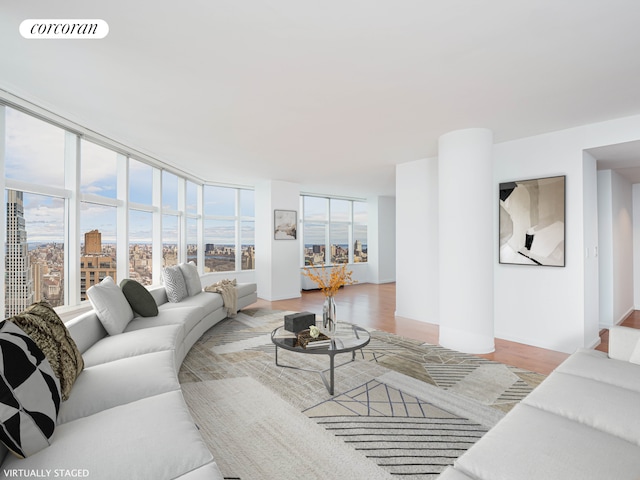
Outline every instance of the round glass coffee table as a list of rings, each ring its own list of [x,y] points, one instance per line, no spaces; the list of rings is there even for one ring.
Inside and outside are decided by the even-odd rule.
[[[335,368],[342,366],[355,360],[355,354],[356,350],[360,350],[370,342],[370,336],[368,332],[361,327],[354,324],[342,322],[338,322],[336,332],[331,338],[330,344],[321,347],[305,348],[299,345],[296,335],[284,329],[284,326],[276,328],[271,334],[271,339],[275,346],[275,363],[277,366],[319,373],[330,395],[334,395],[334,372]],[[279,348],[303,354],[320,355],[329,355],[329,368],[324,370],[313,370],[282,364],[278,362],[278,350]],[[351,352],[351,360],[335,366],[335,356],[338,354]],[[327,380],[324,373],[329,371],[329,380]]]

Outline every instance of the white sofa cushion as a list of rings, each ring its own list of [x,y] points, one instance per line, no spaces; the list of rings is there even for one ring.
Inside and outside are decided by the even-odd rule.
[[[148,397],[181,389],[177,377],[173,351],[165,350],[126,358],[86,368],[78,378],[71,396],[67,401],[62,404],[58,418],[58,425],[97,413],[101,411]]]
[[[121,290],[115,283],[111,277],[107,275],[100,283],[90,287],[87,291],[87,295],[98,317],[109,335],[116,335],[122,333],[129,322],[134,318],[134,314],[129,303]]]
[[[180,303],[166,303],[161,306],[159,310],[164,310],[187,307],[199,307],[204,309],[205,314],[209,314],[218,309],[223,308],[224,304],[221,294],[205,292],[202,292],[191,297],[184,298]]]
[[[630,356],[629,361],[630,362],[637,365],[640,365],[640,340],[638,340],[633,351]]]
[[[202,292],[202,286],[199,274],[197,270],[197,266],[192,262],[187,263],[181,263],[179,266],[184,278],[187,290],[188,296],[193,296],[201,292]]]
[[[523,400],[524,403],[586,425],[626,440],[640,446],[640,415],[630,414],[640,407],[640,393],[590,379],[560,372],[554,372]]]
[[[574,353],[560,365],[556,368],[555,372],[561,372],[595,380],[604,383],[640,392],[640,376],[639,367],[626,361],[616,360],[608,358],[606,353],[592,350],[582,349]]]
[[[613,359],[624,361],[629,361],[640,339],[640,329],[638,329],[622,326],[612,326],[609,331],[609,357]]]
[[[225,480],[215,461],[204,466],[185,474],[184,476],[178,477],[182,480]]]
[[[168,350],[175,351],[184,339],[184,328],[180,325],[167,325],[124,333],[113,337],[106,337],[88,349],[83,355],[86,368],[96,365],[121,359],[153,352]]]
[[[462,472],[452,467],[448,467],[438,476],[438,480],[474,480]]]
[[[90,480],[136,479],[165,480],[174,479],[212,463],[213,459],[189,413],[180,391],[173,391],[116,407],[58,426],[55,439],[51,446],[24,460],[7,457],[1,469],[45,470],[57,469],[82,470]]]
[[[186,283],[180,267],[176,265],[164,268],[163,271],[163,281],[169,302],[178,303],[188,297],[188,293]]]
[[[640,447],[619,438],[548,412],[520,403],[455,462],[455,467],[472,478],[499,480],[538,480],[542,479],[589,480],[615,479],[620,480],[637,480],[640,474]]]
[[[125,331],[127,332],[167,325],[182,325],[185,337],[206,315],[204,308],[199,307],[176,307],[181,304],[173,304],[176,308],[167,309],[162,306],[159,310],[158,316],[152,317],[137,317],[128,324]]]

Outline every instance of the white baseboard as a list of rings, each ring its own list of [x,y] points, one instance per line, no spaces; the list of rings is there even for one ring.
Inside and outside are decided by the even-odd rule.
[[[601,344],[601,339],[599,335],[588,347],[590,349],[594,349]]]
[[[375,282],[373,282],[371,283],[378,284],[384,284],[389,283],[393,283],[397,280],[394,278],[392,279],[385,279],[379,280]]]
[[[272,301],[287,300],[295,298],[299,298],[301,297],[301,293],[299,291],[298,293],[294,295],[284,296],[271,297],[263,296],[258,295],[258,298],[268,301]]]

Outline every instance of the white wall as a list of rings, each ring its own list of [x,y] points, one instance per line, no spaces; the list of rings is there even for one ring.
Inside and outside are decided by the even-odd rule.
[[[368,261],[369,273],[368,282],[377,284],[394,282],[396,279],[396,197],[380,196],[368,198]]]
[[[560,175],[566,175],[565,209],[565,267],[544,267],[498,264],[496,259],[494,272],[495,286],[495,337],[559,351],[570,352],[585,345],[584,290],[584,268],[583,253],[585,249],[583,215],[583,133],[577,130],[569,130],[498,144],[494,147],[494,164],[495,186],[503,182]],[[597,342],[596,338],[589,341]],[[494,253],[497,257],[497,247]]]
[[[255,185],[256,221],[256,270],[250,273],[238,272],[238,281],[256,281],[258,290],[258,297],[271,301],[301,297],[301,289],[316,289],[315,283],[301,273],[301,231],[295,240],[274,240],[274,209],[296,210],[300,222],[300,186],[289,182],[277,181],[264,181]],[[369,212],[368,250],[369,262],[349,265],[353,279],[360,283],[383,283],[395,281],[395,254],[396,250],[395,227],[396,219],[395,198],[380,196],[368,200]]]
[[[593,268],[585,269],[584,256],[589,252],[594,253],[599,241],[588,233],[594,229],[585,228],[585,217],[592,213],[585,211],[585,195],[593,195],[593,186],[585,188],[586,179],[592,177],[595,162],[585,162],[582,150],[640,139],[640,116],[634,116],[498,144],[494,148],[494,175],[496,184],[505,181],[563,174],[567,176],[566,193],[566,268],[526,267],[496,264],[494,275],[495,281],[496,337],[565,352],[573,352],[577,347],[592,346],[598,343],[597,333],[598,325],[592,311],[586,312],[585,308],[590,304],[585,298],[585,292],[593,291]]]
[[[631,182],[617,172],[609,170],[598,171],[598,215],[600,223],[599,231],[600,247],[599,261],[600,277],[600,328],[607,328],[620,323],[634,309],[633,246],[633,198]]]
[[[614,306],[613,317],[616,324],[621,323],[632,311],[634,307],[633,294],[633,210],[632,187],[631,182],[617,172],[613,172],[612,179],[612,189],[613,197],[612,201],[613,213],[613,242],[614,246],[613,253],[614,277]]]
[[[274,209],[297,211],[299,220],[300,190],[299,185],[288,182],[276,181],[265,181],[257,184],[255,188],[256,268],[255,273],[258,297],[267,300],[272,301],[300,297],[300,235],[294,240],[274,240]]]
[[[614,280],[613,257],[613,221],[612,216],[613,212],[612,199],[612,170],[604,170],[597,173],[597,181],[599,249],[598,254],[599,276],[599,323],[602,328],[607,328],[614,324],[613,315],[613,300]]]
[[[438,158],[431,158],[401,164],[396,167],[396,315],[430,323],[439,324],[439,316],[438,225]]]
[[[640,309],[640,184],[632,184],[633,218],[633,258],[634,280],[633,284],[634,306],[635,309]]]
[[[595,163],[582,154],[587,149],[640,139],[640,115],[637,115],[494,145],[494,187],[497,195],[494,215],[495,249],[490,254],[494,255],[495,335],[500,338],[569,353],[580,347],[598,344],[598,320],[593,309],[594,301],[586,296],[594,291],[597,274],[591,261],[586,261],[587,252],[594,256],[598,243],[595,225],[596,220],[586,218],[590,215],[597,216],[594,200],[595,178]],[[437,228],[437,160],[431,159],[400,164],[396,170],[397,236],[397,315],[438,324],[438,276],[431,274],[438,269]],[[499,183],[521,179],[566,175],[566,267],[539,267],[498,264],[498,214],[497,199]]]
[[[583,227],[584,249],[584,304],[585,328],[583,338],[584,345],[590,345],[595,337],[599,339],[599,276],[598,253],[598,197],[596,163],[596,159],[587,152],[583,152]]]

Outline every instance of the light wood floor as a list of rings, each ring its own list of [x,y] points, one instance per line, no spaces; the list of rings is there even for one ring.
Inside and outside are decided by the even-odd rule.
[[[370,284],[351,285],[341,289],[336,297],[339,318],[349,319],[355,323],[402,336],[434,344],[438,343],[438,326],[406,318],[395,316],[395,283],[378,285]],[[568,354],[507,341],[495,339],[495,353],[481,356],[489,359],[547,375],[568,356]],[[300,298],[269,302],[261,299],[254,306],[272,309],[296,311],[310,311],[321,315],[324,296],[320,291],[304,291]],[[623,325],[640,328],[640,312],[635,312],[624,321]],[[605,352],[608,347],[608,332],[604,330],[601,334],[602,344],[597,348]]]

